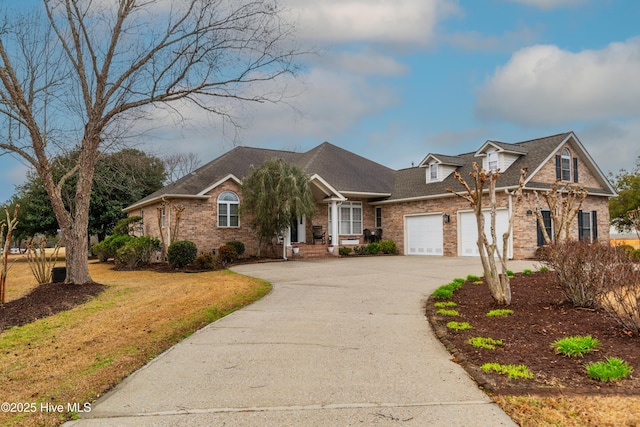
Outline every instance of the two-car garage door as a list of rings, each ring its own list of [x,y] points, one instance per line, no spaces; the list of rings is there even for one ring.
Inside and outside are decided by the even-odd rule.
[[[407,238],[406,240],[407,244],[406,253],[409,255],[422,255],[443,256],[443,223],[441,214],[427,214],[423,215],[409,216],[405,217],[405,227]]]
[[[443,256],[443,218],[441,213],[435,214],[413,215],[405,217],[406,243],[406,255]],[[477,245],[477,232],[476,219],[473,212],[458,212],[458,256],[479,256]],[[501,252],[502,244],[502,235],[508,230],[508,212],[505,208],[496,212],[496,236],[498,240],[498,247]],[[490,214],[487,210],[485,214],[485,233],[490,237]]]

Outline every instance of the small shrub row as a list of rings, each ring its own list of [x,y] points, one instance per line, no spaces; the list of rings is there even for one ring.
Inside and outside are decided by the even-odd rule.
[[[387,254],[397,254],[398,252],[397,247],[394,241],[390,240],[381,240],[383,241],[370,243],[367,245],[355,246],[346,253],[344,255],[348,255],[353,251],[354,255],[376,255],[380,253]],[[342,252],[343,246],[339,250],[340,255],[344,254]]]
[[[133,237],[129,240],[121,247],[116,251],[114,259],[116,266],[125,266],[130,269],[136,268],[141,265],[148,265],[151,261],[153,254],[161,250],[161,244],[160,240],[146,236],[142,236],[138,237]]]

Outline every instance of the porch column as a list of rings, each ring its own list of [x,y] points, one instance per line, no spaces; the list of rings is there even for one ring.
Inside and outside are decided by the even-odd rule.
[[[332,225],[330,233],[332,239],[332,243],[334,246],[338,246],[338,237],[339,229],[338,204],[336,200],[331,200],[331,211]]]

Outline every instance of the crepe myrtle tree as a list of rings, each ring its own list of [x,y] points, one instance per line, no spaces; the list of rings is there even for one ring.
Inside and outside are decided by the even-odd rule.
[[[508,241],[512,231],[515,217],[514,213],[522,198],[522,191],[526,177],[527,169],[523,167],[517,188],[509,194],[514,198],[509,217],[507,230],[502,236],[502,249],[497,245],[496,224],[496,210],[497,206],[496,193],[496,183],[500,176],[500,170],[493,170],[487,171],[475,162],[469,176],[473,179],[471,187],[458,172],[454,172],[454,176],[464,188],[464,192],[456,192],[450,189],[448,191],[467,201],[475,213],[478,239],[477,244],[479,251],[485,279],[492,297],[497,304],[504,305],[511,305],[511,294],[509,277],[507,272],[508,246]],[[490,237],[485,233],[485,219],[484,212],[488,207],[490,211]],[[496,263],[496,257],[500,262],[500,270]],[[486,191],[484,185],[488,185]]]
[[[570,240],[571,225],[577,216],[582,207],[584,201],[589,194],[580,184],[570,183],[562,186],[560,180],[556,180],[549,190],[539,192],[534,190],[531,196],[527,198],[536,216],[543,239],[546,244],[566,242]],[[549,235],[542,213],[543,208],[548,210],[550,215],[552,235]],[[541,196],[544,201],[541,201]]]
[[[309,177],[299,167],[292,165],[281,159],[272,159],[251,170],[247,177],[242,181],[242,195],[241,214],[249,216],[251,225],[259,239],[258,251],[257,255],[260,256],[262,247],[270,243],[277,234],[291,225],[292,218],[303,217],[311,217],[315,211],[315,204],[309,182]]]
[[[166,108],[180,115],[182,108],[192,106],[234,122],[230,112],[234,102],[279,102],[283,97],[284,83],[279,79],[296,73],[296,58],[302,53],[292,40],[293,31],[275,0],[123,0],[101,1],[75,0],[43,0],[40,5],[27,12],[12,7],[12,2],[2,2],[0,10],[0,153],[20,157],[38,173],[48,194],[66,245],[67,271],[66,282],[80,284],[91,282],[87,262],[90,195],[99,151],[106,152],[117,144],[126,146],[132,144],[133,129],[152,124],[153,112]],[[72,151],[78,151],[77,160],[58,178],[53,172],[52,159]],[[66,207],[61,194],[66,182],[74,181],[74,206]]]

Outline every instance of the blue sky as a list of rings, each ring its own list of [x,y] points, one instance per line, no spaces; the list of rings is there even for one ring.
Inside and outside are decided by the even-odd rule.
[[[487,140],[517,142],[573,130],[605,174],[633,168],[640,149],[640,2],[631,0],[322,0],[282,0],[288,20],[296,22],[298,41],[304,46],[314,46],[321,53],[305,58],[304,68],[299,77],[288,82],[289,104],[248,106],[236,112],[241,129],[236,130],[185,106],[186,126],[172,126],[173,121],[158,115],[158,126],[137,139],[143,149],[158,155],[176,152],[196,152],[204,164],[236,145],[303,151],[327,141],[398,170],[419,163],[428,153],[457,154],[475,150]],[[0,200],[7,200],[24,177],[25,165],[4,155],[0,159]]]

